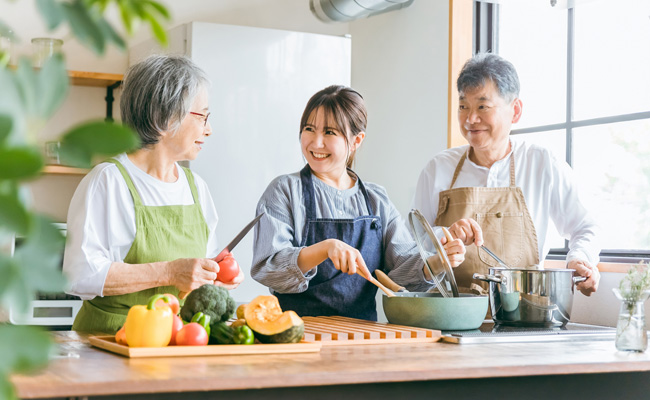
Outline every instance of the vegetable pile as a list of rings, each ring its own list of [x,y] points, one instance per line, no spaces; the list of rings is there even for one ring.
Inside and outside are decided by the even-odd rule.
[[[147,305],[137,305],[130,308],[125,325],[117,332],[115,339],[117,343],[133,347],[162,347],[170,345],[191,346],[200,346],[210,344],[246,345],[256,343],[298,343],[304,336],[304,321],[293,311],[282,312],[278,300],[275,296],[258,296],[251,302],[240,306],[235,310],[236,304],[226,289],[209,283],[191,292],[186,299],[184,304],[181,308],[178,300],[173,294],[155,295],[150,298]],[[228,322],[236,312],[237,319],[231,323]]]

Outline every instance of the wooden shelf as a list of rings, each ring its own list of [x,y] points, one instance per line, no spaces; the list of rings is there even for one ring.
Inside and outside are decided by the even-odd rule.
[[[123,74],[101,73],[96,72],[76,71],[68,70],[68,74],[72,85],[81,86],[106,88],[107,94],[106,98],[107,104],[107,119],[111,119],[112,115],[113,89],[120,85],[123,78]],[[88,173],[91,170],[59,165],[46,165],[43,169],[43,174],[50,175],[59,175],[82,176]]]
[[[123,74],[102,73],[79,71],[68,71],[68,74],[71,79],[71,84],[79,86],[104,87],[111,86],[123,80]]]
[[[60,165],[46,165],[43,170],[43,174],[60,175],[83,175],[87,174],[90,170],[86,169],[72,167]]]
[[[109,87],[123,80],[123,74],[104,73],[81,71],[76,71],[68,70],[68,76],[70,77],[72,85],[80,86],[101,87]],[[9,68],[16,69],[16,65],[10,65]]]

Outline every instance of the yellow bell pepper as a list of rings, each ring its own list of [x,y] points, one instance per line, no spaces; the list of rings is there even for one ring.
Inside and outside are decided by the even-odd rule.
[[[171,300],[165,295],[159,294],[151,297],[148,301],[148,305],[137,305],[130,307],[125,324],[126,338],[129,347],[163,347],[168,345],[171,339],[173,319],[173,312],[169,306],[155,307],[156,301],[160,299],[167,303]]]

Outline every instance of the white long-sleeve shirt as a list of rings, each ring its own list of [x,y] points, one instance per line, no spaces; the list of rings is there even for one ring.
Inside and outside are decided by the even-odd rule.
[[[63,270],[69,281],[68,293],[78,296],[85,300],[103,295],[104,284],[111,264],[115,262],[123,262],[135,238],[136,230],[134,203],[126,183],[117,166],[111,163],[101,163],[95,167],[81,181],[74,194],[70,204],[67,220],[67,238],[64,257]],[[194,203],[189,183],[185,174],[178,164],[176,166],[179,179],[174,183],[163,182],[147,174],[132,163],[124,153],[115,158],[123,165],[129,174],[145,206],[190,205]],[[219,251],[215,231],[218,218],[211,195],[204,180],[194,173],[194,178],[202,211],[209,229],[206,257],[215,257]]]
[[[515,156],[515,184],[522,189],[525,200],[535,226],[538,242],[539,260],[544,261],[550,247],[545,243],[550,220],[552,220],[559,233],[569,241],[569,252],[567,256],[567,262],[574,259],[584,260],[594,266],[599,262],[600,244],[598,240],[599,228],[596,222],[579,200],[577,188],[573,181],[572,170],[566,162],[557,159],[548,149],[511,138],[512,150],[505,158],[494,163],[491,168],[481,167],[470,160],[466,159],[453,188],[466,187],[509,187],[510,177],[510,158]],[[419,176],[413,203],[413,207],[419,209],[432,226],[438,214],[439,193],[450,188],[454,172],[461,157],[468,149],[468,144],[443,151],[430,160]]]

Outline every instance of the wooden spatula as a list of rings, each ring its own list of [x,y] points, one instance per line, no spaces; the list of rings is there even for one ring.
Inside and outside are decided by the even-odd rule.
[[[358,268],[357,270],[357,274],[368,280],[370,282],[375,285],[380,289],[389,297],[394,297],[396,296],[394,292],[389,289],[382,284],[373,277],[371,276],[365,276]]]

